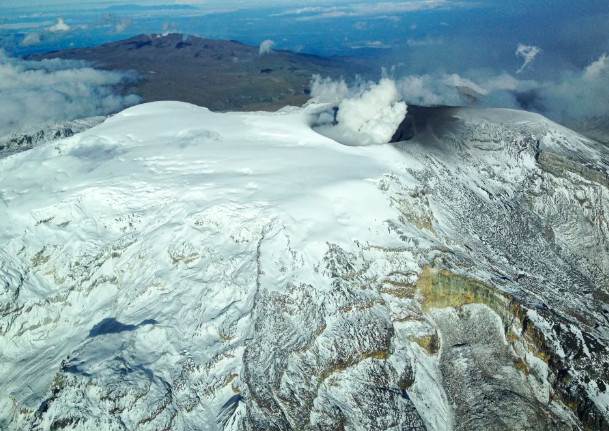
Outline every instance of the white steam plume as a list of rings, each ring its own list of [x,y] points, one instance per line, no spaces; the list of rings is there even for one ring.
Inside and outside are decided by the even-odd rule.
[[[63,18],[58,18],[57,23],[52,26],[48,28],[48,31],[52,33],[69,32],[72,28],[65,22]]]
[[[259,47],[259,55],[264,55],[272,53],[275,42],[271,40],[266,40],[262,41]]]
[[[122,33],[128,29],[132,24],[132,20],[130,19],[122,19],[114,24],[114,32],[118,34],[118,33]]]
[[[41,43],[42,39],[39,33],[34,32],[32,33],[28,33],[23,39],[20,44],[20,45],[25,47],[30,46],[37,45]]]
[[[536,58],[541,52],[541,48],[531,45],[519,44],[516,50],[515,55],[523,59],[523,63],[516,73],[519,74],[523,72]]]
[[[315,102],[322,103],[328,103],[338,108],[335,119],[325,111],[317,121],[323,123],[317,128],[321,133],[347,145],[369,145],[384,144],[389,142],[407,113],[407,105],[401,100],[399,92],[394,81],[386,78],[382,79],[377,83],[369,83],[361,84],[350,90],[343,81],[334,82],[330,80],[317,77],[313,80],[312,93]]]
[[[427,106],[464,106],[474,104],[485,107],[500,107],[524,109],[540,113],[555,121],[585,132],[589,124],[597,124],[609,134],[609,55],[604,54],[580,71],[569,71],[552,80],[523,80],[504,72],[497,74],[478,72],[471,72],[465,77],[455,74],[442,74],[408,75],[392,81],[390,85],[382,81],[378,89],[370,85],[356,85],[354,89],[348,87],[344,80],[335,81],[316,77],[312,83],[312,100],[341,107],[336,117],[326,111],[325,120],[320,118],[319,123],[330,123],[337,120],[355,131],[365,130],[366,126],[354,124],[355,119],[373,118],[373,114],[363,111],[364,115],[345,115],[345,105],[348,113],[351,103],[346,100],[356,101],[364,109],[367,104],[380,112],[385,112],[382,107],[392,106],[396,100],[401,100],[408,104]],[[373,97],[393,86],[397,89],[398,95],[383,99]],[[380,142],[384,139],[366,139],[361,142]],[[364,90],[373,94],[362,97]]]
[[[329,78],[323,78],[319,75],[315,75],[311,84],[311,96],[317,101],[321,103],[331,103],[338,104],[349,95],[349,89],[344,79],[336,80]]]

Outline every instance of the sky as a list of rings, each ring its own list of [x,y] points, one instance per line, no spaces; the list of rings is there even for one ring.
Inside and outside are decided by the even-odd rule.
[[[189,5],[204,8],[214,8],[221,7],[228,5],[232,7],[249,8],[262,8],[272,6],[311,5],[325,5],[348,4],[353,2],[348,0],[333,0],[335,1],[321,0],[298,1],[290,0],[126,0],[29,0],[25,1],[21,0],[3,0],[1,5],[12,8],[20,8],[25,9],[29,7],[53,7],[57,6],[64,7],[88,7],[92,6],[97,7],[103,7],[116,4],[123,5],[155,6],[162,5]]]
[[[598,0],[439,0],[335,1],[318,0],[300,1],[288,0],[109,0],[0,0],[0,46],[10,53],[20,55],[38,51],[93,45],[145,33],[183,32],[212,38],[233,39],[256,45],[265,40],[272,40],[277,48],[323,55],[367,56],[383,59],[382,66],[407,68],[409,72],[426,73],[442,69],[458,72],[474,68],[487,68],[516,70],[522,66],[521,58],[513,54],[519,45],[538,47],[541,52],[522,71],[529,75],[554,73],[558,70],[580,69],[609,50],[609,2]]]

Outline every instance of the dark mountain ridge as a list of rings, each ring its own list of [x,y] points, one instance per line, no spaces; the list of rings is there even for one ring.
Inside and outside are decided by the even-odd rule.
[[[287,105],[301,105],[308,99],[309,87],[312,76],[316,74],[335,77],[357,73],[366,73],[365,67],[350,59],[329,58],[278,50],[262,55],[258,48],[235,41],[213,40],[179,34],[161,35],[140,35],[126,40],[104,44],[97,47],[71,49],[34,55],[34,59],[56,58],[85,60],[102,69],[136,71],[139,78],[134,85],[126,90],[140,95],[144,102],[171,100],[184,101],[219,111],[232,110],[275,110]]]

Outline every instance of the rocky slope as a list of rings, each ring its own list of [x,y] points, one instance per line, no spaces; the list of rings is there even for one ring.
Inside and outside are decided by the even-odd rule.
[[[411,140],[352,148],[320,135],[309,126],[328,107],[315,105],[272,113],[214,113],[188,104],[158,103],[134,107],[81,134],[0,160],[0,289],[0,429],[87,429],[332,430],[609,429],[609,221],[609,155],[605,148],[534,114],[505,110],[445,109],[420,112],[401,132]]]

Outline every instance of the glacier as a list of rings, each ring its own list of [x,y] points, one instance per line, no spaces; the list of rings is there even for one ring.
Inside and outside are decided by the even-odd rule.
[[[329,106],[315,104],[268,113],[217,113],[186,103],[158,102],[130,108],[79,134],[0,158],[0,430],[310,430],[609,429],[609,149],[535,114],[502,109],[438,109],[415,121],[415,138],[383,145],[348,146],[317,132],[313,125]]]

